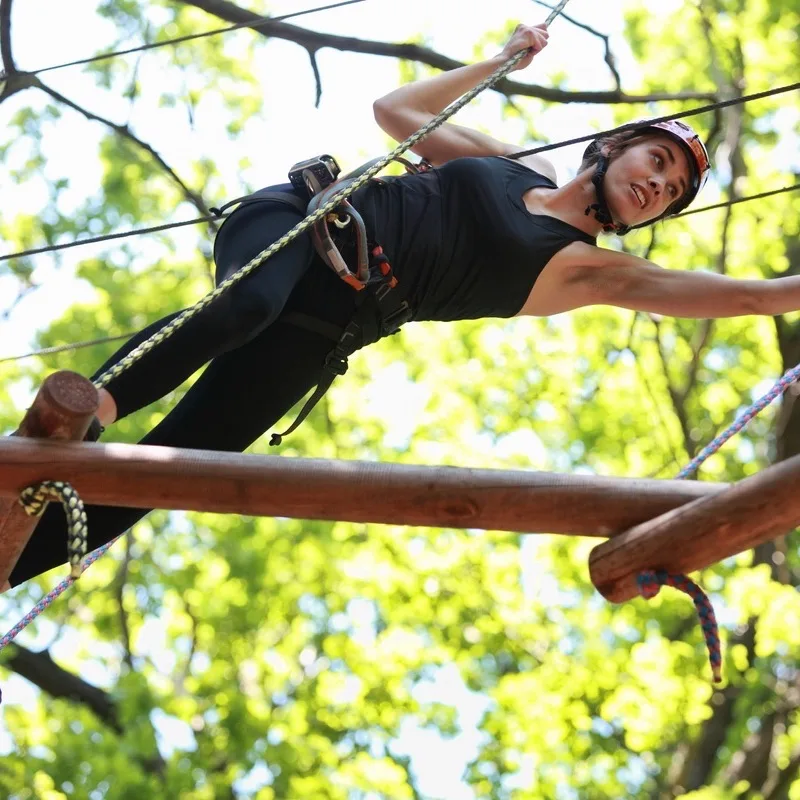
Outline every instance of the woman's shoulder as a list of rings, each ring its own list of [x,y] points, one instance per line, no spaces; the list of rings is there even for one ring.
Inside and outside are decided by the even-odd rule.
[[[500,156],[505,162],[510,162],[535,173],[547,179],[557,186],[557,176],[555,168],[551,162],[540,155],[534,154],[528,155],[518,159],[511,158],[510,155]]]

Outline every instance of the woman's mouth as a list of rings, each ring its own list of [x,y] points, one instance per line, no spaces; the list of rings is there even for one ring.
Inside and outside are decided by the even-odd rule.
[[[630,185],[632,195],[635,203],[640,209],[644,209],[646,207],[648,200],[644,190],[640,186],[633,184]]]

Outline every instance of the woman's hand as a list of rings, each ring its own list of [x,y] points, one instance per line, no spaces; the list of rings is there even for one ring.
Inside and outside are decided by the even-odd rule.
[[[521,50],[531,48],[530,52],[516,64],[512,71],[521,70],[529,66],[535,55],[547,46],[549,35],[546,24],[542,23],[535,26],[518,25],[509,41],[500,54],[504,62]]]

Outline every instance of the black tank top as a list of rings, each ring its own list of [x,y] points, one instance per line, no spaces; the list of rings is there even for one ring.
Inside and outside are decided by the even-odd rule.
[[[595,245],[595,238],[556,218],[528,212],[521,197],[530,187],[556,188],[556,183],[516,161],[500,157],[458,158],[426,173],[388,179],[384,184],[373,182],[353,195],[353,203],[361,213],[371,237],[384,248],[417,320],[449,320],[512,316],[521,310],[539,274],[558,251],[576,240]]]

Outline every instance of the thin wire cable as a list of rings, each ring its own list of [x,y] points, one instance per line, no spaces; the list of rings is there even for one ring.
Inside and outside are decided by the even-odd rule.
[[[29,249],[9,254],[0,255],[0,261],[57,251],[77,246],[133,236],[164,231],[169,229],[212,221],[219,218],[212,216],[204,216],[195,219],[83,239],[61,244]],[[683,118],[796,90],[800,88],[800,81],[796,83],[715,103],[681,112],[648,120],[650,124]],[[515,153],[507,157],[516,159],[529,155],[536,154],[583,142],[590,141],[619,132],[634,129],[640,126],[640,122],[634,122],[612,129],[593,133]],[[694,210],[675,216],[683,216],[702,211],[748,201],[748,200],[792,190],[797,187],[787,187],[779,190],[774,190],[766,195],[758,195],[709,207]],[[563,0],[548,17],[545,23],[549,25],[556,16],[562,11],[568,0]],[[362,0],[348,0],[353,3]]]
[[[13,356],[9,356],[0,358],[0,363],[12,362],[35,356],[42,356],[80,349],[88,347],[117,341],[130,338],[136,332],[132,332],[123,334],[82,341],[74,343],[50,347]]]
[[[210,215],[188,220],[137,229],[81,239],[70,242],[30,249],[0,256],[0,262],[10,259],[49,252],[53,252],[80,246],[134,236],[155,233],[175,228],[198,224],[215,220],[224,219],[227,215],[223,214],[219,216]]]
[[[169,40],[147,44],[123,50],[98,55],[91,57],[42,68],[25,73],[35,75],[68,67],[92,63],[138,52],[151,50],[224,33],[244,28],[257,28],[271,23],[278,22],[291,18],[338,8],[358,3],[365,2],[365,0],[344,0],[336,3],[274,17],[260,17],[248,22],[239,23],[226,27],[184,36]]]
[[[66,249],[89,244],[163,231],[174,228],[198,224],[214,220],[225,219],[228,215],[224,214],[218,217],[206,216],[194,219],[143,228],[95,237],[77,240],[65,243],[26,250],[0,256],[0,262],[14,258],[18,258]],[[729,206],[800,189],[800,184],[793,185],[770,191],[692,210],[661,220],[666,222],[680,217]]]
[[[647,124],[652,124],[679,119],[700,114],[719,109],[741,104],[775,95],[800,89],[800,81],[796,83],[724,101],[720,101],[693,109],[647,120]],[[508,158],[517,159],[527,155],[531,155],[583,142],[590,141],[620,132],[637,129],[642,126],[642,121],[636,121],[608,130],[598,132],[555,143],[540,146],[508,155]]]
[[[723,202],[686,211],[669,218],[670,219],[681,217],[735,205],[740,203],[763,198],[800,189],[800,182],[793,185],[774,190],[768,191],[758,194]]]

